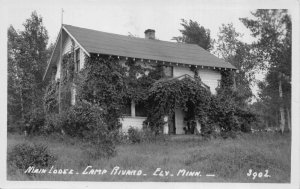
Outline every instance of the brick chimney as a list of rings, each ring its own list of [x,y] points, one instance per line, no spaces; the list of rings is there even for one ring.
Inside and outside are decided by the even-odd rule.
[[[151,29],[146,29],[148,30],[145,30],[144,34],[145,32],[145,39],[155,39],[155,30]]]

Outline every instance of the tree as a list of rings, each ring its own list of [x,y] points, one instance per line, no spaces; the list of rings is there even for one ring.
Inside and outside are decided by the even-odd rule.
[[[49,50],[47,49],[48,37],[47,31],[43,24],[43,19],[34,11],[29,19],[27,19],[23,25],[25,30],[18,32],[11,26],[8,30],[8,91],[9,89],[8,98],[8,109],[12,109],[15,107],[20,107],[19,112],[13,111],[9,111],[9,116],[13,116],[17,117],[19,115],[22,120],[33,121],[34,117],[33,115],[42,113],[42,103],[44,91],[44,85],[42,82],[42,78],[49,56]]]
[[[8,122],[10,123],[17,119],[18,118],[23,117],[24,110],[23,103],[22,93],[22,89],[20,81],[21,71],[18,67],[18,52],[20,41],[20,37],[17,32],[13,27],[14,26],[10,26],[8,29],[8,83]]]
[[[255,78],[254,78],[256,63],[253,51],[251,45],[244,43],[238,39],[243,36],[242,34],[237,32],[234,27],[232,23],[226,25],[222,23],[222,25],[219,29],[218,37],[216,41],[215,46],[214,54],[218,55],[221,58],[235,66],[238,70],[238,72],[234,74],[236,85],[237,91],[239,91],[242,101],[251,100],[252,95],[251,86]]]
[[[195,21],[189,20],[189,23],[187,20],[183,19],[180,21],[182,21],[181,26],[183,26],[183,28],[182,30],[178,30],[182,33],[182,36],[174,37],[173,36],[172,40],[175,40],[180,43],[196,44],[205,49],[206,50],[210,51],[212,47],[212,41],[210,37],[210,30],[205,28]]]
[[[251,13],[255,19],[243,18],[239,19],[244,23],[244,25],[251,30],[253,36],[259,39],[252,45],[257,49],[259,60],[260,58],[259,66],[263,69],[267,71],[265,81],[259,85],[261,90],[260,95],[264,102],[277,110],[280,116],[280,128],[282,132],[284,132],[286,119],[285,110],[289,115],[291,104],[290,106],[291,94],[291,20],[287,10],[272,9],[270,10],[261,9]],[[290,122],[289,117],[288,115],[288,124]]]

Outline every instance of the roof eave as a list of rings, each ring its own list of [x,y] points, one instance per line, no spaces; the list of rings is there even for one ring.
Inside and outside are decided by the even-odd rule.
[[[90,57],[90,53],[81,45],[71,33],[71,32],[68,31],[66,27],[64,27],[64,24],[62,27],[67,34],[74,40],[85,53]]]
[[[60,37],[62,37],[62,30],[63,30],[73,39],[86,54],[90,57],[90,53],[82,46],[70,32],[62,25],[62,26],[59,33],[55,43],[54,48],[52,52],[51,56],[48,62],[46,70],[43,76],[43,81],[44,81],[48,73],[50,65],[51,65],[53,58],[54,53],[57,48],[60,48],[58,44],[59,42]]]
[[[231,67],[217,66],[213,66],[203,65],[187,63],[180,62],[176,62],[168,61],[157,59],[150,59],[138,57],[131,56],[127,56],[114,54],[110,54],[98,52],[90,52],[90,54],[95,54],[95,55],[99,54],[103,55],[119,57],[119,58],[122,57],[137,59],[141,59],[147,61],[145,60],[153,61],[157,63],[158,62],[171,63],[176,65],[177,64],[184,65],[188,65],[202,67],[209,67],[213,69],[214,68],[219,68],[227,70],[227,69],[230,70],[237,70],[237,68],[230,63],[226,62],[226,63],[231,65]]]

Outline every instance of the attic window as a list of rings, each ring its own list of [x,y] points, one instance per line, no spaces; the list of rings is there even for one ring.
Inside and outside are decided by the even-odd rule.
[[[75,52],[75,70],[77,73],[80,69],[80,49],[78,48]]]

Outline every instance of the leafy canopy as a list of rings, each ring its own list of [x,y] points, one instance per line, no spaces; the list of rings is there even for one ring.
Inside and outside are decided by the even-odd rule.
[[[179,30],[182,34],[182,36],[174,37],[171,39],[178,41],[176,42],[183,43],[196,44],[205,49],[206,50],[210,51],[212,47],[212,41],[210,35],[210,30],[205,28],[198,23],[198,22],[190,20],[188,21],[184,19],[180,20],[182,21],[181,26],[184,28],[180,30]]]

